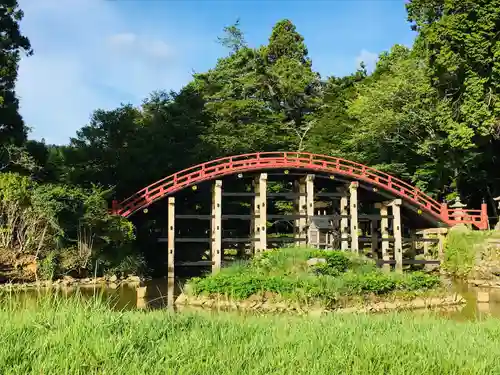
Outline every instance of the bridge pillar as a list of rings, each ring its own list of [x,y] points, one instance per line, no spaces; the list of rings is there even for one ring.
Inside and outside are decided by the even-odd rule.
[[[381,228],[380,226],[381,234],[381,243],[382,257],[383,261],[390,261],[389,248],[389,224],[388,211],[388,207],[386,203],[376,203],[376,207],[380,209],[381,221]],[[390,270],[390,264],[383,264],[382,268],[386,271]]]
[[[341,249],[345,251],[345,250],[349,249],[349,241],[348,243],[349,235],[349,205],[348,207],[349,202],[346,189],[341,190],[342,195],[340,201],[340,213],[341,217],[340,221],[341,241]]]
[[[168,217],[168,233],[167,244],[168,250],[167,265],[167,269],[168,283],[174,282],[175,276],[175,197],[168,197],[168,209],[167,213]]]
[[[306,244],[305,240],[299,240],[306,237],[306,231],[307,219],[306,215],[307,209],[307,195],[306,191],[307,187],[306,179],[302,178],[295,182],[295,191],[300,194],[296,201],[297,203],[296,214],[303,216],[295,220],[294,219],[295,225],[295,245],[302,246]]]
[[[375,258],[377,257],[378,241],[379,236],[377,231],[378,227],[378,222],[376,219],[372,219],[371,222],[370,226],[371,242],[371,250],[372,254]]]
[[[259,195],[260,205],[259,222],[260,226],[259,235],[259,251],[264,252],[267,248],[267,177],[267,173],[261,173],[259,180]]]
[[[214,183],[212,193],[212,210],[211,233],[212,233],[211,242],[212,271],[214,273],[220,270],[222,261],[222,227],[222,181],[217,179]]]
[[[314,183],[315,175],[310,174],[306,176],[306,201],[307,205],[306,212],[307,217],[306,222],[307,227],[310,223],[314,214]]]
[[[395,267],[396,271],[402,273],[403,271],[403,251],[402,230],[401,213],[401,209],[402,199],[394,199],[391,203],[394,220],[393,224],[394,246],[394,255],[396,263]]]
[[[358,200],[357,189],[359,185],[358,182],[351,182],[349,187],[350,197],[350,216],[351,246],[351,252],[359,252],[359,244],[358,225],[359,227],[358,218]]]
[[[255,194],[253,199],[253,203],[251,206],[251,221],[250,234],[250,238],[253,239],[251,243],[251,248],[254,255],[258,252],[259,246],[258,240],[258,236],[260,225],[258,217],[260,213],[260,209],[259,186],[259,180],[256,176],[252,181],[253,189]]]

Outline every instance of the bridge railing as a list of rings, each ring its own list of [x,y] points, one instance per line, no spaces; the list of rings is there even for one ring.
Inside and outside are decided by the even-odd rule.
[[[114,203],[113,211],[119,215],[128,216],[139,209],[148,205],[166,195],[198,182],[230,174],[254,170],[260,170],[281,168],[285,169],[302,168],[324,172],[345,175],[372,184],[403,198],[426,211],[447,224],[461,222],[484,226],[484,213],[480,210],[466,210],[467,214],[458,219],[454,210],[448,209],[447,205],[440,203],[416,187],[386,173],[359,163],[336,157],[302,152],[261,152],[224,157],[190,167],[166,177],[142,189],[118,204]]]

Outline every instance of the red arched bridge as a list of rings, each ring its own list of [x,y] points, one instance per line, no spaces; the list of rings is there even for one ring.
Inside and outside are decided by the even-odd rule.
[[[457,209],[450,209],[446,203],[441,203],[432,198],[419,189],[395,177],[371,167],[336,157],[302,152],[262,152],[225,157],[200,164],[183,170],[166,177],[140,190],[120,203],[113,202],[113,212],[124,217],[128,217],[140,210],[163,198],[195,184],[220,177],[244,172],[275,169],[295,169],[319,172],[335,175],[341,175],[357,181],[364,182],[381,189],[394,196],[402,198],[405,202],[430,215],[438,221],[450,226],[458,224],[465,224],[474,226],[479,229],[488,229],[488,220],[486,204],[482,204],[481,210]]]

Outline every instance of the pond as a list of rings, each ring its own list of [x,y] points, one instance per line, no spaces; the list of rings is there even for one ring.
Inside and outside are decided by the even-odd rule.
[[[127,284],[113,288],[104,286],[84,287],[60,287],[56,289],[30,289],[11,292],[10,296],[27,304],[36,303],[38,297],[42,294],[52,293],[63,298],[71,296],[78,293],[85,298],[100,298],[110,301],[114,309],[121,310],[170,308],[176,310],[172,304],[173,298],[180,294],[187,279],[176,279],[174,283],[169,283],[167,279],[154,279],[140,283],[139,287]],[[494,288],[482,288],[472,287],[465,283],[457,282],[453,284],[454,291],[458,292],[466,299],[466,304],[461,306],[453,306],[441,309],[435,311],[437,315],[460,321],[481,319],[487,316],[492,316],[500,318],[500,289]],[[183,307],[183,311],[187,308]]]

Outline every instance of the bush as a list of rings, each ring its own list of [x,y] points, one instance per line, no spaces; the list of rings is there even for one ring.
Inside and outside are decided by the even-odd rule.
[[[351,262],[345,252],[335,251],[330,251],[321,250],[317,251],[313,251],[309,256],[311,258],[322,258],[326,260],[326,263],[319,264],[315,266],[315,271],[320,274],[335,276],[339,275],[342,273],[346,272],[351,265]]]
[[[388,273],[382,272],[365,259],[355,255],[336,251],[313,251],[305,249],[284,249],[267,252],[248,263],[244,264],[240,263],[234,266],[222,269],[219,273],[203,278],[194,278],[189,281],[190,292],[195,295],[203,294],[210,296],[222,295],[239,300],[248,298],[254,294],[273,293],[285,298],[303,302],[320,302],[324,305],[330,306],[343,296],[368,295],[368,294],[383,295],[398,291],[412,292],[422,290],[427,290],[440,286],[440,278],[420,272],[406,274]],[[316,271],[321,270],[320,274],[315,275],[305,271],[307,267],[307,260],[311,257],[325,258],[327,262],[316,267]],[[299,271],[294,273],[294,269]]]
[[[31,255],[40,262],[40,277],[49,278],[56,276],[58,260],[62,267],[61,272],[73,270],[79,271],[92,268],[96,260],[104,260],[100,263],[107,263],[107,268],[120,267],[132,263],[128,257],[125,263],[123,254],[130,255],[124,249],[129,246],[134,237],[134,229],[132,223],[121,217],[110,215],[107,207],[106,196],[108,192],[97,187],[86,189],[60,184],[39,184],[27,177],[12,173],[0,173],[0,249],[4,252],[10,252],[15,255]]]
[[[476,261],[476,254],[481,251],[487,238],[491,237],[493,233],[489,231],[455,230],[450,230],[446,238],[444,253],[443,269],[457,277],[467,277],[471,273]]]

